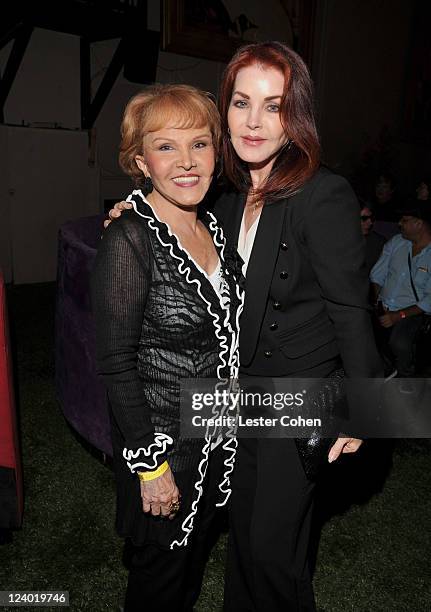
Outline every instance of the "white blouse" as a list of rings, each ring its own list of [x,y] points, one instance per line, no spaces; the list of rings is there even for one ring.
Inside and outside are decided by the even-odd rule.
[[[247,270],[249,259],[251,254],[257,231],[261,214],[260,212],[253,222],[246,234],[245,229],[245,208],[244,210],[240,230],[237,249],[239,254],[243,260],[244,264],[242,270],[244,276],[245,278]]]
[[[207,277],[214,289],[216,293],[220,296],[221,290],[221,263],[219,258],[218,262],[216,267],[213,273],[209,274],[205,273],[205,271],[203,271]]]

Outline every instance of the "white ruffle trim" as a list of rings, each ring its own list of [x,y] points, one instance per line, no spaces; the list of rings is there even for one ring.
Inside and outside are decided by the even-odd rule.
[[[239,318],[243,308],[244,293],[236,286],[237,297],[241,300],[236,315],[234,330],[229,320],[229,302],[219,296],[220,305],[225,314],[224,320],[220,321],[219,315],[213,310],[212,305],[204,296],[201,289],[201,282],[195,278],[191,278],[190,258],[177,237],[170,229],[168,225],[160,220],[139,188],[127,197],[127,201],[132,203],[135,212],[140,216],[146,219],[150,228],[155,231],[157,237],[162,246],[168,248],[172,257],[178,262],[178,270],[189,284],[195,284],[199,295],[206,304],[208,313],[212,316],[215,329],[215,334],[220,344],[219,358],[220,362],[217,368],[217,378],[222,378],[223,368],[229,367],[230,378],[237,378],[239,370],[238,344],[239,340]],[[206,435],[198,470],[199,477],[194,486],[198,493],[196,499],[192,502],[191,511],[182,524],[182,529],[185,533],[183,540],[176,540],[171,543],[170,548],[178,547],[187,545],[189,536],[193,529],[194,518],[197,512],[199,501],[203,493],[202,485],[208,466],[208,458],[213,437]],[[231,495],[230,480],[230,475],[234,467],[237,443],[236,437],[232,437],[223,444],[223,448],[230,453],[224,462],[225,469],[219,489],[225,498],[217,506],[224,506]],[[224,263],[224,238],[223,233],[212,213],[206,212],[211,219],[209,226],[214,233],[213,238],[214,242],[220,249],[220,258]],[[159,229],[155,224],[155,220],[166,225],[169,234],[176,239],[177,245],[183,256],[179,258],[173,251],[173,245],[164,242],[160,235]],[[139,212],[132,196],[138,196],[149,206],[155,218]],[[230,347],[228,343],[228,333],[230,337]]]
[[[137,469],[142,468],[145,470],[155,470],[158,466],[158,457],[166,453],[168,446],[174,445],[172,437],[164,433],[155,433],[154,440],[147,448],[141,447],[136,450],[123,449],[123,456],[126,461],[128,466],[132,473],[135,473]],[[140,459],[136,462],[131,462],[136,459]]]

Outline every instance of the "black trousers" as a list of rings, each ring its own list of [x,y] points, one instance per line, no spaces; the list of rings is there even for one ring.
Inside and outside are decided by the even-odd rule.
[[[308,547],[312,514],[314,485],[306,477],[293,439],[241,439],[239,445],[234,474],[234,481],[230,512],[230,526],[225,586],[224,612],[315,612],[314,597],[308,563]]]
[[[414,374],[415,368],[414,342],[417,334],[423,322],[423,316],[418,315],[403,319],[393,325],[390,329],[390,333],[388,343],[390,349],[394,357],[399,376],[410,376]]]
[[[222,453],[217,448],[210,456],[210,461],[204,485],[204,493],[199,503],[198,512],[195,518],[194,528],[187,546],[170,550],[163,549],[154,543],[132,548],[132,552],[124,608],[125,612],[192,612],[200,593],[206,563],[212,546],[219,535],[217,518],[220,518],[216,506],[218,487],[222,465]]]

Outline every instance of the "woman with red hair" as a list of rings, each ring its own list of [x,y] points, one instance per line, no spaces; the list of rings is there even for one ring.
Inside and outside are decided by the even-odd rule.
[[[332,378],[343,367],[347,377],[374,377],[382,374],[380,360],[375,347],[368,308],[368,281],[364,264],[364,247],[357,213],[358,203],[348,182],[320,165],[320,148],[313,112],[312,83],[305,63],[293,50],[278,42],[249,44],[238,51],[228,65],[222,79],[219,102],[222,124],[223,173],[229,183],[215,207],[215,214],[223,225],[228,240],[235,244],[244,262],[245,302],[240,324],[240,376],[247,381],[252,377]],[[308,565],[308,547],[316,475],[322,458],[333,461],[342,453],[356,452],[362,441],[341,436],[332,444],[321,439],[303,440],[261,437],[256,439],[239,439],[236,459],[230,508],[230,525],[224,606],[226,612],[267,611],[315,611],[315,605]]]
[[[368,282],[364,265],[364,252],[355,196],[347,181],[320,166],[320,150],[313,112],[312,83],[305,63],[294,51],[277,41],[246,45],[238,51],[227,66],[221,84],[219,106],[222,120],[224,173],[231,186],[217,203],[215,212],[225,229],[227,239],[235,243],[244,261],[245,285],[245,302],[240,324],[240,364],[242,377],[331,377],[342,365],[348,377],[374,377],[382,372],[374,342],[367,303]],[[236,459],[230,517],[231,528],[226,575],[225,610],[230,612],[261,611],[314,611],[315,606],[307,556],[319,445],[307,447],[292,438],[240,439]],[[329,450],[328,461],[333,461],[342,453],[355,452],[362,442],[353,438],[339,437]]]

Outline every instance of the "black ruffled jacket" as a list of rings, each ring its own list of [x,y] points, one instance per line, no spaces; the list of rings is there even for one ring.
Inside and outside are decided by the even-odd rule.
[[[241,265],[235,250],[227,250],[222,231],[211,213],[204,213],[202,219],[211,234],[220,258],[225,287],[223,300],[217,295],[208,279],[189,257],[166,225],[158,219],[140,191],[136,190],[128,197],[135,209],[126,212],[105,231],[99,247],[92,278],[92,298],[96,324],[97,365],[107,387],[112,413],[112,436],[117,484],[117,527],[121,535],[131,537],[136,545],[151,540],[170,547],[186,545],[202,491],[202,485],[212,439],[181,439],[180,434],[180,378],[237,378],[239,363],[238,359],[239,316],[242,309],[243,293],[238,283]],[[154,469],[167,457],[182,495],[182,512],[172,521],[156,521],[142,512],[137,470]],[[230,474],[233,468],[236,440],[232,438],[223,441],[224,469],[220,476],[218,505],[224,505],[230,494]]]

